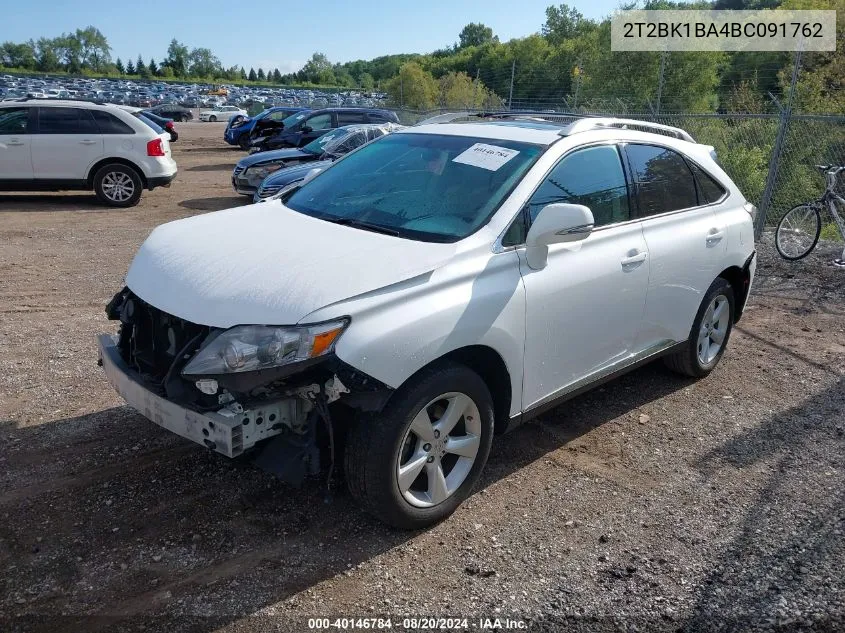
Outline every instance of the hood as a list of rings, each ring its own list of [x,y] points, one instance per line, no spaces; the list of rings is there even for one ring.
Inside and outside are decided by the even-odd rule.
[[[280,160],[296,159],[306,157],[314,157],[314,155],[297,148],[287,148],[283,149],[262,152],[258,152],[249,155],[238,161],[237,166],[244,168],[250,167],[257,164],[271,161]]]
[[[456,252],[456,245],[413,241],[330,223],[287,209],[279,200],[197,216],[165,224],[155,229],[138,251],[128,271],[125,284],[141,299],[163,311],[197,324],[226,328],[240,324],[284,325],[297,323],[316,310],[336,302],[426,273],[444,264]]]
[[[332,164],[333,160],[324,160],[320,161],[313,161],[300,164],[279,170],[267,176],[262,183],[262,186],[270,185],[274,186],[278,185],[283,186],[295,181],[303,178],[313,169],[317,168],[324,169]]]

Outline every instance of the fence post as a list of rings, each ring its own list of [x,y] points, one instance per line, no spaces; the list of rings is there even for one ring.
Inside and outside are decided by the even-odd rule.
[[[515,71],[515,58],[512,62],[512,70],[511,74],[509,94],[508,105],[508,110],[512,110],[512,100],[514,83]]]
[[[802,50],[796,51],[789,92],[785,106],[781,107],[778,103],[780,111],[778,132],[773,149],[772,156],[763,195],[761,200],[755,233],[755,238],[759,239],[763,230],[774,192],[782,153],[792,113],[797,82],[799,76]]]
[[[664,49],[661,53],[656,100],[655,115],[659,116],[661,107],[662,91],[663,91],[665,75],[665,68],[667,53]]]

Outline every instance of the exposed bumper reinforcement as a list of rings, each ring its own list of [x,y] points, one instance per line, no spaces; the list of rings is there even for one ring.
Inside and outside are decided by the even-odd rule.
[[[295,397],[268,403],[262,407],[236,413],[225,408],[219,412],[200,413],[181,406],[150,391],[126,365],[120,355],[113,335],[101,334],[97,338],[100,361],[108,381],[130,406],[157,425],[185,438],[229,457],[236,457],[262,440],[280,434],[287,428],[296,426],[299,417],[304,418],[304,414],[300,414],[301,404]]]

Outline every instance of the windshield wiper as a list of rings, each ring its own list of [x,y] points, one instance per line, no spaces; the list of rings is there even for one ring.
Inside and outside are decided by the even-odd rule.
[[[385,227],[380,225],[372,224],[351,218],[335,218],[333,219],[323,218],[330,222],[345,226],[351,226],[351,227],[392,236],[399,237],[400,235],[399,231]]]

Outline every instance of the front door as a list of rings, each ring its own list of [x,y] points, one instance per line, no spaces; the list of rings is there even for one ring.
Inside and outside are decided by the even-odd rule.
[[[529,409],[579,386],[581,382],[628,358],[641,323],[649,274],[648,252],[640,223],[631,217],[628,188],[619,152],[615,145],[599,145],[579,149],[563,157],[529,200],[525,222],[529,223],[545,205],[558,202],[582,204],[591,209],[596,224],[592,234],[583,241],[550,246],[547,266],[539,271],[527,266],[524,250],[520,250],[520,266],[526,290],[526,335],[525,339],[523,409]]]
[[[33,168],[31,156],[31,134],[30,107],[11,107],[0,109],[0,180],[29,180],[33,178]]]

